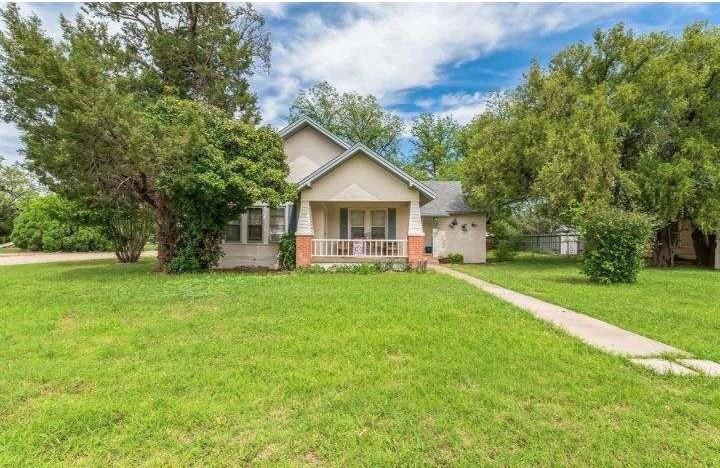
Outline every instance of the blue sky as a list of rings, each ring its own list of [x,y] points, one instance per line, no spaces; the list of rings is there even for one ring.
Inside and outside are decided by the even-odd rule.
[[[590,41],[594,30],[622,22],[637,32],[660,30],[678,34],[684,26],[695,21],[707,21],[712,24],[720,24],[720,4],[571,4],[399,4],[274,3],[255,5],[266,15],[273,42],[271,72],[255,74],[253,84],[265,122],[278,126],[284,125],[289,106],[298,91],[318,81],[327,80],[340,89],[376,94],[387,108],[410,120],[420,112],[433,112],[452,116],[464,123],[483,110],[488,94],[516,86],[533,58],[545,63],[556,52],[566,45],[580,40]],[[57,19],[60,12],[72,16],[77,4],[35,4],[23,4],[23,12],[38,14],[50,35],[58,35]],[[0,154],[11,160],[21,160],[19,135],[11,124],[0,124]]]

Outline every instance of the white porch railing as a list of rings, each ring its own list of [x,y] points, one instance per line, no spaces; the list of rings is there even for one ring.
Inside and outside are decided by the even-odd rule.
[[[312,239],[312,256],[327,257],[362,257],[385,258],[407,257],[407,240],[363,239]]]

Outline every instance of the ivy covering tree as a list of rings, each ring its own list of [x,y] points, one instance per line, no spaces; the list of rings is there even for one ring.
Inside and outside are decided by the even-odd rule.
[[[473,205],[497,214],[510,211],[519,204],[543,204],[546,212],[562,222],[572,222],[580,207],[609,206],[650,214],[657,222],[653,259],[656,265],[672,265],[678,221],[686,218],[692,222],[696,251],[701,263],[710,265],[715,242],[714,235],[720,228],[720,29],[702,24],[688,26],[679,37],[661,33],[635,35],[621,25],[595,35],[593,44],[575,43],[554,56],[545,69],[534,63],[521,85],[514,91],[498,97],[488,111],[477,117],[468,130],[468,153],[464,167],[466,188]]]
[[[0,95],[4,119],[15,122],[22,132],[25,156],[31,168],[49,188],[65,196],[103,207],[113,200],[126,200],[145,205],[153,211],[156,223],[160,268],[173,271],[204,269],[214,266],[221,254],[219,243],[226,223],[260,199],[275,205],[287,199],[291,189],[285,181],[288,171],[279,136],[268,127],[255,127],[254,117],[235,121],[234,115],[254,116],[254,103],[244,98],[241,91],[251,59],[235,63],[231,68],[216,68],[215,63],[254,47],[231,33],[238,17],[222,3],[172,7],[164,4],[153,6],[148,13],[136,5],[129,6],[141,20],[121,8],[103,7],[126,22],[119,33],[111,35],[105,23],[81,16],[74,22],[62,19],[62,40],[56,43],[42,33],[38,17],[22,18],[13,4],[2,10],[6,31],[0,35]],[[174,14],[181,32],[167,35],[155,46],[156,33],[145,29],[144,23],[158,18]],[[176,67],[168,77],[170,64],[164,62],[164,54],[174,50]],[[137,59],[149,62],[151,58],[157,67],[138,66]],[[145,52],[132,56],[141,43],[148,44]],[[193,67],[211,67],[214,71],[204,71]],[[205,78],[196,81],[198,72]]]
[[[295,99],[290,109],[290,121],[295,121],[304,116],[310,118],[319,123],[335,134],[355,143],[362,143],[390,160],[397,162],[400,155],[400,150],[399,146],[404,127],[402,118],[383,109],[376,97],[372,95],[363,95],[353,92],[341,93],[328,82],[321,82],[301,92]]]

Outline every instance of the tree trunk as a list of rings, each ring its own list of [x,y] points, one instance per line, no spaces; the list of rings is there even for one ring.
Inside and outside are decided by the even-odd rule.
[[[158,248],[158,270],[165,271],[169,262],[176,256],[178,246],[180,239],[180,232],[175,217],[172,212],[167,201],[162,198],[156,201],[155,209],[156,229],[156,237]]]
[[[704,233],[693,224],[692,227],[692,239],[698,266],[702,266],[713,267],[715,260],[715,250],[717,247],[717,236],[714,234],[709,235]]]
[[[654,266],[661,267],[665,267],[674,266],[674,262],[675,250],[677,242],[677,223],[671,223],[656,232],[656,241],[653,250],[652,258]]]

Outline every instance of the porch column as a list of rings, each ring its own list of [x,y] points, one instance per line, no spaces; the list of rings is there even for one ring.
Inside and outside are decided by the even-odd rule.
[[[297,228],[295,233],[296,241],[296,267],[306,267],[311,265],[312,261],[312,241],[314,234],[310,202],[306,200],[301,200],[300,204],[297,224]]]
[[[419,201],[410,201],[407,242],[407,247],[408,263],[413,266],[423,259],[424,255],[425,234],[424,234],[420,212]]]

